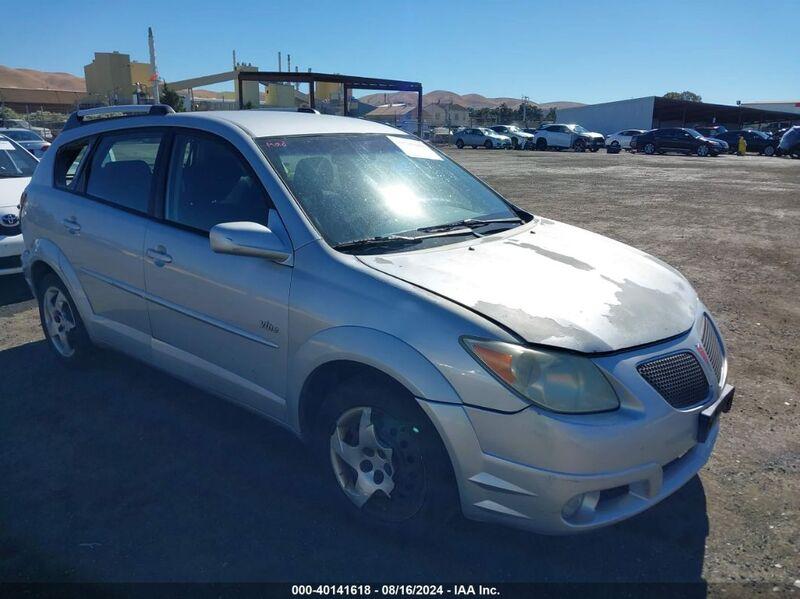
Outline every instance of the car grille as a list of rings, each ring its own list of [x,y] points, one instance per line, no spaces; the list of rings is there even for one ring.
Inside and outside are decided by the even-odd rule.
[[[702,345],[708,357],[716,376],[717,382],[721,382],[721,377],[724,360],[724,356],[721,343],[719,337],[713,324],[708,316],[704,314],[704,319],[702,333]]]
[[[637,370],[644,379],[673,407],[681,409],[702,403],[709,396],[709,383],[698,360],[692,353],[683,352],[645,362],[637,366]]]
[[[0,270],[10,269],[15,268],[21,268],[21,256],[9,256],[7,257],[0,257]]]

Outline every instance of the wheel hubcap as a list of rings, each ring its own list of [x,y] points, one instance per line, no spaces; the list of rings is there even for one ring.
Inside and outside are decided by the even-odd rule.
[[[421,452],[416,437],[419,431],[416,427],[393,419],[376,408],[366,407],[357,407],[344,412],[339,418],[330,439],[330,457],[334,473],[341,489],[355,506],[381,519],[391,521],[402,521],[414,515],[421,507],[424,494],[424,476]]]
[[[76,352],[69,339],[69,332],[76,327],[76,321],[69,303],[62,291],[56,287],[49,287],[45,293],[43,303],[43,310],[46,329],[51,342],[57,351],[64,357],[70,357]]]

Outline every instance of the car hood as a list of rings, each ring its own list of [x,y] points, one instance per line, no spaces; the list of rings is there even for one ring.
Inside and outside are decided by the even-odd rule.
[[[30,181],[30,177],[15,177],[11,178],[0,178],[0,208],[15,207],[19,205],[22,193]]]
[[[614,351],[661,340],[684,332],[692,327],[699,301],[693,288],[676,270],[654,257],[611,239],[568,225],[537,217],[533,222],[509,232],[429,250],[359,257],[368,266],[454,301],[506,327],[528,342],[590,353]]]
[[[579,134],[586,137],[595,138],[603,138],[603,135],[599,133],[595,132],[587,132]]]

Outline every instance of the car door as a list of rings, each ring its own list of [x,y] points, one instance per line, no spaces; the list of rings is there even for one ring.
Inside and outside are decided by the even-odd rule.
[[[569,148],[572,144],[572,133],[570,129],[563,125],[554,126],[553,140],[554,139],[553,145],[564,148]]]
[[[288,300],[292,268],[263,258],[214,253],[210,247],[209,232],[214,225],[227,222],[254,222],[269,226],[290,247],[288,236],[262,185],[248,163],[230,142],[214,135],[178,129],[171,138],[168,164],[163,170],[163,183],[158,212],[160,219],[152,222],[146,231],[144,267],[154,358],[170,365],[171,371],[280,420],[285,418],[285,382],[288,330]]]
[[[149,356],[150,328],[146,304],[144,300],[143,246],[152,198],[155,166],[162,146],[163,132],[152,128],[105,133],[94,140],[90,153],[87,139],[61,148],[57,159],[54,206],[61,203],[59,227],[63,234],[59,241],[64,254],[74,270],[90,304],[94,328],[100,339],[143,358]],[[88,163],[76,180],[77,163],[88,153]],[[60,164],[65,159],[69,164]]]

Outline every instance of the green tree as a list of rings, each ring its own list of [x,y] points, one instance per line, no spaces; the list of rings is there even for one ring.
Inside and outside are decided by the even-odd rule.
[[[685,91],[681,92],[667,92],[662,96],[667,99],[680,100],[695,102],[701,102],[702,98],[700,95],[690,91]]]
[[[556,119],[556,109],[551,107],[545,116],[543,120],[545,121],[554,122]]]
[[[170,106],[177,112],[184,112],[184,107],[183,98],[178,93],[173,90],[169,89],[167,85],[165,84],[160,94],[160,102]]]

